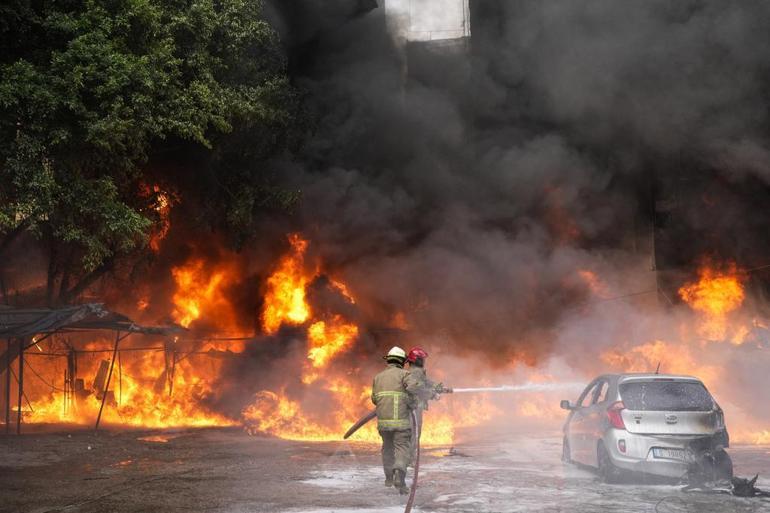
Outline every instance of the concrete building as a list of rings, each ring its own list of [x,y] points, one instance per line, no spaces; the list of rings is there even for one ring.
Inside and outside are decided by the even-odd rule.
[[[396,39],[407,43],[412,42],[443,41],[467,38],[471,36],[469,0],[381,0],[381,5],[384,9],[388,28]]]

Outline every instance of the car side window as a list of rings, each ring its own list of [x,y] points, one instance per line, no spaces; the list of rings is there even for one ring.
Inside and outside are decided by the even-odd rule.
[[[609,386],[608,381],[603,381],[597,385],[598,387],[594,394],[594,399],[592,404],[600,404],[606,400],[607,393]]]
[[[595,392],[597,384],[591,384],[584,392],[579,401],[579,407],[584,408],[590,406]]]

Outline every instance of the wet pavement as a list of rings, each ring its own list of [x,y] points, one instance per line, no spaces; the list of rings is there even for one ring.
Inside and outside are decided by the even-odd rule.
[[[242,513],[275,512],[372,512],[401,513],[407,500],[383,485],[377,446],[352,442],[303,443],[248,436],[239,429],[201,430],[86,432],[31,434],[20,437],[0,437],[0,512],[191,512]],[[592,472],[559,462],[561,448],[558,434],[495,434],[459,442],[451,452],[449,447],[425,447],[414,512],[643,512],[739,512],[770,512],[770,501],[681,492],[679,486],[639,484],[629,485],[603,485]],[[758,486],[770,489],[770,446],[737,446],[730,449],[738,476],[760,474]]]

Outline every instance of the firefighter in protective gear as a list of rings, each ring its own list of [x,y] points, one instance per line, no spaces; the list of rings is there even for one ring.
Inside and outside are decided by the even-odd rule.
[[[371,398],[376,408],[378,430],[382,440],[382,459],[386,486],[395,485],[401,494],[406,494],[409,490],[405,483],[406,469],[411,456],[411,411],[415,405],[414,397],[406,391],[406,381],[409,372],[403,368],[406,358],[406,354],[404,350],[396,346],[391,349],[385,357],[388,367],[374,377]]]
[[[409,364],[409,375],[407,379],[407,390],[417,398],[417,407],[420,412],[428,409],[428,401],[437,397],[436,384],[431,381],[428,377],[424,366],[428,353],[420,347],[417,346],[411,349],[407,357],[407,361]]]
[[[416,401],[415,414],[417,427],[416,425],[415,434],[421,432],[423,423],[423,411],[428,410],[428,401],[439,397],[440,393],[445,390],[442,384],[431,381],[427,376],[425,368],[425,361],[429,355],[422,347],[417,346],[411,349],[407,357],[407,362],[409,362],[409,374],[406,381],[407,385],[407,391],[416,397]],[[415,435],[412,440],[410,453],[411,457],[409,461],[413,461],[416,450],[417,435]]]

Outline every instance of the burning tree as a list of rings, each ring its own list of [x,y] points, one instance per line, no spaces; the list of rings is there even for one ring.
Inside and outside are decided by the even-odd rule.
[[[41,241],[48,260],[47,303],[69,303],[127,256],[143,255],[148,246],[157,247],[157,235],[166,233],[170,193],[180,182],[152,156],[198,151],[209,171],[206,176],[194,172],[192,180],[182,180],[189,187],[205,190],[211,205],[218,205],[210,219],[225,219],[234,232],[253,221],[254,211],[272,199],[285,203],[292,199],[269,186],[252,164],[284,146],[286,129],[292,117],[295,96],[285,78],[284,63],[273,31],[263,19],[259,2],[169,4],[155,1],[142,3],[12,4],[0,8],[3,23],[0,27],[0,199],[0,256],[20,237],[30,235]],[[254,145],[247,151],[236,151],[227,144],[268,129],[274,133],[271,144]],[[148,187],[138,166],[154,168],[162,187]]]

